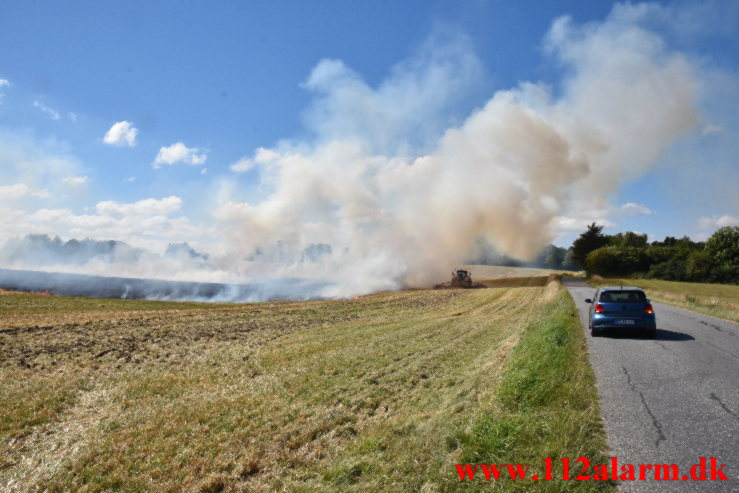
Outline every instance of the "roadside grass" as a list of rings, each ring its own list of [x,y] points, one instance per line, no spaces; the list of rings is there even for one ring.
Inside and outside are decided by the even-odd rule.
[[[574,306],[565,291],[552,282],[544,287],[399,292],[374,295],[355,300],[214,305],[79,299],[16,294],[0,296],[0,488],[4,491],[175,491],[441,491],[496,488],[508,491],[563,489],[561,482],[502,481],[498,483],[459,481],[454,465],[469,462],[540,463],[544,457],[587,457],[596,462],[605,446],[597,412],[597,401],[581,331],[575,331]],[[598,483],[574,482],[565,488],[606,488]]]
[[[615,483],[608,481],[562,481],[562,458],[569,458],[571,465],[580,457],[586,457],[593,466],[584,473],[593,476],[593,467],[597,464],[607,464],[605,436],[601,423],[594,377],[586,352],[586,345],[574,302],[564,289],[559,289],[549,306],[548,316],[544,319],[530,320],[519,343],[512,353],[489,412],[475,420],[471,428],[457,433],[453,440],[461,449],[460,464],[529,464],[528,477],[536,475],[543,480],[545,476],[544,459],[552,457],[552,481],[513,480],[485,481],[483,472],[478,470],[474,481],[464,481],[464,490],[480,491],[616,491]],[[581,471],[582,465],[578,463],[569,475],[574,479]],[[507,478],[505,470],[500,477]]]
[[[619,285],[636,286],[644,289],[650,299],[690,310],[711,316],[739,323],[739,285],[699,283],[694,283],[658,280],[603,278],[595,276],[587,280],[593,286]]]

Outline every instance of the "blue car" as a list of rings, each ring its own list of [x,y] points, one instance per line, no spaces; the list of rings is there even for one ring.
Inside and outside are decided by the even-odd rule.
[[[656,320],[654,311],[650,301],[642,289],[635,287],[617,286],[619,287],[603,287],[597,290],[593,299],[584,300],[591,305],[589,313],[589,329],[593,337],[600,336],[607,329],[644,329],[650,337],[656,337]]]

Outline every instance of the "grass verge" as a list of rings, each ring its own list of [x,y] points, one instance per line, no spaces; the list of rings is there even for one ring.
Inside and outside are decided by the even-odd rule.
[[[643,288],[650,299],[707,315],[739,323],[739,285],[682,282],[659,280],[604,278],[594,277],[587,280],[591,285],[596,286],[625,285]]]
[[[453,489],[496,491],[616,491],[611,481],[562,481],[557,479],[562,477],[560,459],[568,457],[572,464],[578,457],[586,457],[593,465],[607,463],[605,436],[601,424],[593,372],[588,361],[585,342],[574,302],[564,289],[560,289],[550,304],[549,317],[543,321],[532,321],[524,331],[522,339],[513,352],[500,386],[495,394],[494,405],[487,413],[476,420],[471,429],[459,432],[452,440],[461,447],[460,464],[530,464],[528,476],[535,474],[544,478],[543,458],[552,457],[552,481],[514,480],[485,481],[479,470],[474,481],[465,481]]]

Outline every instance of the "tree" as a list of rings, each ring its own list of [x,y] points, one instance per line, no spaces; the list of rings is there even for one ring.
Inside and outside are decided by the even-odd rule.
[[[604,276],[626,276],[638,273],[645,273],[649,268],[649,258],[646,249],[638,247],[626,247],[608,246],[595,250],[587,255],[585,267],[588,272]]]
[[[640,234],[628,231],[628,232],[624,233],[622,244],[621,246],[628,247],[643,247],[647,246],[647,234]]]
[[[739,226],[728,226],[718,229],[706,242],[705,247],[705,251],[713,257],[714,261],[720,264],[728,264],[739,265]]]
[[[563,260],[565,255],[565,249],[551,244],[549,244],[542,250],[536,260],[536,265],[545,267],[551,269],[561,269]]]
[[[652,242],[652,246],[660,246],[669,247],[674,246],[676,245],[678,240],[674,237],[670,236],[668,236],[662,241],[656,241]]]
[[[582,265],[578,264],[574,256],[574,251],[572,247],[569,247],[565,253],[562,268],[566,270],[575,271],[582,269]]]
[[[550,248],[543,264],[548,268],[553,269],[562,269],[562,263],[565,253],[565,249],[560,247],[553,247],[555,248]]]
[[[607,237],[609,241],[610,246],[623,247],[643,247],[647,246],[647,234],[640,234],[629,231],[624,233],[619,233]]]
[[[715,266],[713,272],[713,277],[720,282],[731,282],[735,283],[739,282],[739,226],[727,226],[719,229],[706,241],[704,249],[707,254],[709,254]]]
[[[686,280],[701,282],[704,282],[711,279],[711,273],[715,263],[708,252],[697,250],[693,250],[688,256],[686,260],[685,273]]]
[[[603,226],[599,226],[594,222],[588,226],[586,231],[581,234],[579,238],[574,241],[572,247],[574,257],[578,264],[584,266],[586,257],[590,252],[607,245],[609,240],[602,233]]]

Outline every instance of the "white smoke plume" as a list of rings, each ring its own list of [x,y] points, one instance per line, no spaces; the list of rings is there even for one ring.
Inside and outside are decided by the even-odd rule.
[[[496,91],[489,101],[460,124],[446,128],[431,147],[427,144],[446,102],[464,82],[464,75],[476,71],[474,58],[445,53],[440,58],[427,55],[396,67],[391,77],[374,90],[338,60],[320,61],[304,85],[318,95],[307,120],[316,137],[314,144],[284,142],[272,150],[271,159],[260,163],[266,197],[253,203],[232,201],[223,205],[216,214],[229,232],[230,260],[244,276],[255,276],[278,272],[284,275],[329,277],[338,281],[334,294],[347,295],[406,286],[425,286],[444,277],[450,267],[463,260],[480,236],[506,254],[529,259],[554,237],[555,218],[575,200],[606,198],[624,182],[650,170],[666,147],[694,128],[698,121],[696,73],[686,56],[670,51],[658,36],[640,26],[640,8],[618,5],[604,23],[576,26],[567,17],[556,20],[546,38],[545,48],[564,68],[567,75],[555,89],[536,83],[522,83],[514,89]],[[297,253],[308,244],[324,243],[332,245],[332,254],[319,264],[277,262],[266,258],[248,258],[248,252],[272,250],[278,242]]]
[[[316,96],[305,117],[307,136],[259,148],[233,165],[233,171],[260,175],[257,191],[246,202],[235,188],[237,176],[222,183],[213,214],[216,223],[198,228],[178,212],[182,203],[178,196],[129,204],[100,202],[96,213],[78,217],[65,210],[48,212],[77,228],[69,231],[78,238],[92,227],[107,238],[148,240],[149,233],[185,232],[191,236],[167,239],[173,243],[191,241],[209,257],[141,253],[134,259],[119,244],[108,254],[74,264],[53,258],[54,271],[245,284],[285,279],[285,285],[270,286],[268,291],[290,297],[351,296],[407,286],[424,287],[447,278],[449,270],[465,261],[478,244],[491,244],[502,254],[529,260],[554,238],[563,215],[579,203],[607,208],[608,199],[625,182],[649,171],[667,148],[698,125],[699,71],[687,56],[669,49],[661,37],[642,26],[651,9],[638,5],[617,5],[604,22],[577,26],[567,17],[556,20],[544,40],[543,51],[562,68],[563,78],[555,87],[526,81],[511,89],[494,91],[486,103],[465,116],[453,110],[469,103],[469,94],[477,94],[485,69],[464,37],[432,38],[415,56],[394,67],[386,79],[374,88],[339,60],[320,60],[303,85]],[[16,263],[5,267],[30,268],[21,255]],[[211,245],[197,243],[197,238],[217,238]],[[147,215],[153,204],[160,208],[158,215]],[[126,230],[129,237],[115,238],[112,234]]]

